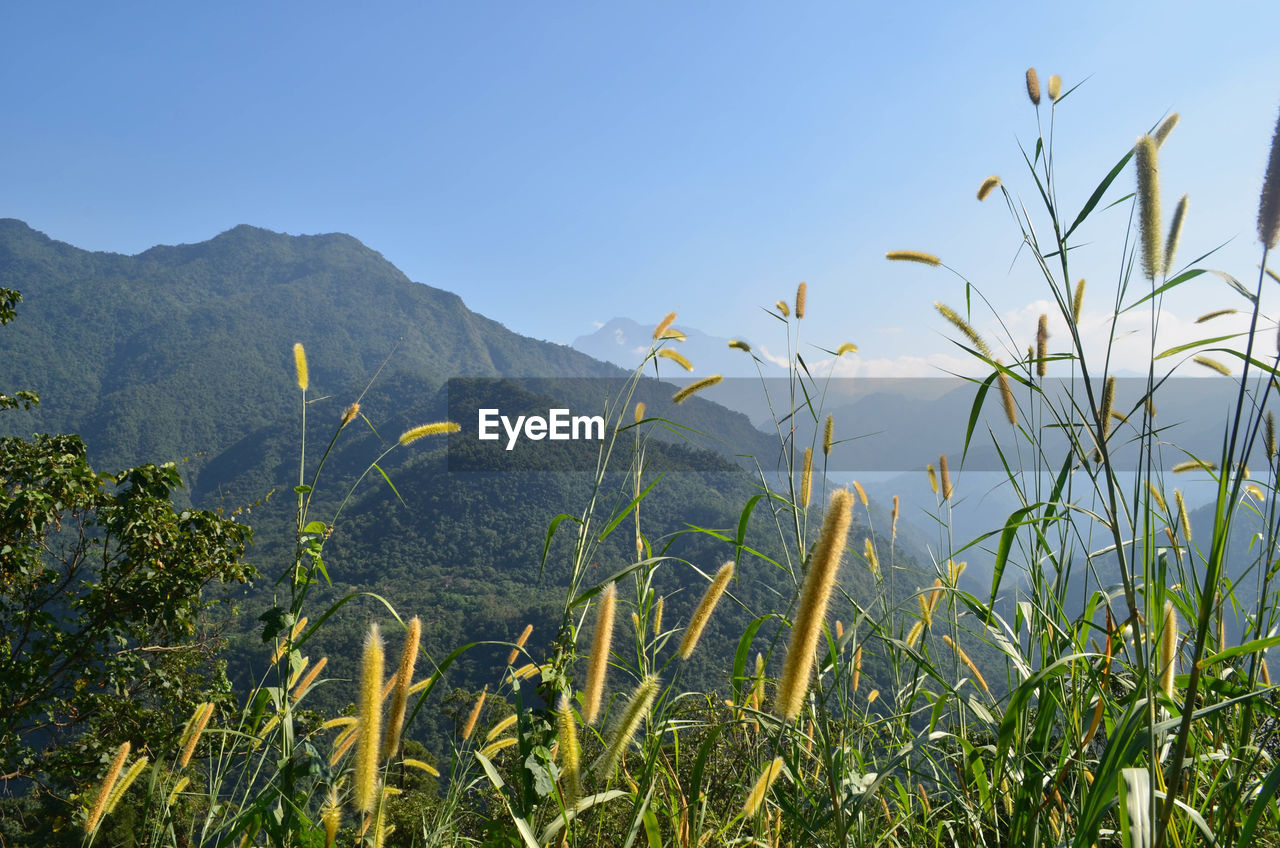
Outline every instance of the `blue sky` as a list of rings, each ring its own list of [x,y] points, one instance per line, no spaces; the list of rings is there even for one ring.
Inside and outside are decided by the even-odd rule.
[[[1234,239],[1211,263],[1249,281],[1257,275],[1256,199],[1280,100],[1279,3],[1227,3],[1211,14],[1203,3],[952,4],[754,3],[226,3],[8,4],[0,31],[0,72],[9,83],[0,148],[0,216],[20,218],[52,237],[89,249],[136,253],[155,244],[201,241],[242,222],[290,233],[348,232],[382,253],[413,279],[460,293],[471,307],[525,334],[566,343],[616,315],[654,322],[674,308],[683,324],[768,344],[775,327],[759,311],[807,281],[811,290],[805,337],[832,346],[851,340],[862,347],[857,373],[905,373],[951,356],[932,301],[962,302],[962,283],[944,271],[883,261],[885,250],[910,247],[934,252],[982,288],[1020,339],[1029,336],[1044,295],[1003,204],[973,199],[981,178],[996,172],[1029,206],[1036,198],[1016,145],[1034,143],[1037,118],[1022,85],[1026,66],[1081,86],[1056,110],[1055,141],[1063,202],[1074,209],[1133,142],[1172,109],[1183,119],[1160,156],[1167,218],[1181,192],[1192,198],[1183,259]],[[1118,267],[1129,209],[1121,206],[1083,230],[1077,272],[1090,280],[1090,313],[1101,322]],[[1241,304],[1221,282],[1201,280],[1167,302],[1171,333],[1203,311]]]

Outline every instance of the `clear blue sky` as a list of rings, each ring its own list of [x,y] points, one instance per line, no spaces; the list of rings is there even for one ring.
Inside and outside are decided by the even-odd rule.
[[[1028,262],[1012,264],[1019,240],[1002,205],[973,199],[981,178],[996,172],[1030,204],[1035,198],[1016,144],[1035,139],[1035,115],[1022,86],[1026,66],[1084,85],[1058,108],[1056,132],[1064,202],[1075,208],[1133,141],[1172,109],[1183,117],[1160,159],[1168,215],[1181,192],[1192,196],[1183,258],[1235,238],[1216,263],[1245,279],[1255,274],[1257,193],[1280,100],[1280,4],[1112,3],[685,3],[93,3],[10,3],[0,15],[0,74],[8,84],[0,142],[0,213],[83,248],[135,253],[158,243],[199,242],[242,222],[290,233],[350,232],[414,278],[459,293],[471,307],[525,334],[566,343],[617,314],[652,322],[676,308],[681,322],[723,336],[769,337],[758,307],[791,295],[800,279],[811,286],[807,337],[827,343],[858,342],[864,358],[892,360],[947,351],[932,301],[961,302],[960,283],[942,271],[883,261],[886,249],[915,248],[938,253],[1009,311],[1043,296]],[[1101,222],[1077,261],[1097,295],[1114,276],[1127,210],[1117,209]],[[1184,316],[1237,304],[1222,283],[1205,282],[1169,304]]]

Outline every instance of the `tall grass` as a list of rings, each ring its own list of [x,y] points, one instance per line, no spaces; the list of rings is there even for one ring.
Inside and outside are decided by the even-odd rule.
[[[1156,342],[1166,294],[1213,278],[1199,262],[1175,268],[1176,248],[1188,224],[1185,196],[1164,231],[1156,160],[1176,121],[1169,118],[1121,155],[1079,209],[1069,209],[1058,188],[1080,180],[1058,172],[1052,128],[1074,91],[1050,76],[1046,101],[1033,68],[1025,77],[1037,127],[1022,180],[986,177],[977,200],[1003,199],[1039,294],[1056,307],[1055,338],[1044,315],[1033,339],[979,333],[999,310],[968,280],[930,252],[893,250],[886,257],[954,275],[965,310],[936,305],[979,371],[962,452],[929,465],[937,532],[923,571],[898,550],[898,498],[887,516],[858,483],[832,492],[826,462],[848,432],[823,409],[830,378],[808,363],[857,351],[807,345],[804,320],[823,293],[807,284],[769,310],[784,333],[789,366],[785,394],[763,379],[765,362],[743,341],[729,345],[755,361],[774,417],[779,460],[753,467],[759,492],[743,506],[737,530],[690,529],[724,544],[723,565],[681,562],[645,530],[643,503],[654,487],[644,460],[654,427],[672,425],[633,403],[644,370],[667,363],[695,367],[669,346],[683,338],[671,313],[658,324],[643,362],[605,411],[610,424],[583,508],[556,517],[546,536],[544,567],[557,533],[571,536],[566,597],[545,663],[524,663],[526,630],[495,687],[472,702],[437,813],[413,833],[393,833],[386,814],[392,769],[432,769],[398,744],[408,702],[420,708],[458,651],[415,683],[416,644],[403,645],[400,670],[387,682],[376,623],[367,643],[356,714],[311,728],[297,724],[298,704],[319,684],[300,651],[347,597],[308,623],[303,614],[312,584],[326,577],[322,548],[332,522],[312,519],[311,499],[332,440],[308,481],[304,443],[297,491],[297,546],[285,602],[269,618],[277,662],[238,714],[215,716],[178,762],[150,767],[150,845],[463,844],[546,846],[857,845],[1128,846],[1280,844],[1277,702],[1266,662],[1280,619],[1271,584],[1280,565],[1276,437],[1268,405],[1278,362],[1261,307],[1267,260],[1280,227],[1280,124],[1260,204],[1261,269],[1252,288],[1223,273],[1250,316],[1248,331],[1161,349]],[[1215,457],[1180,453],[1157,414],[1167,377],[1201,360],[1226,368],[1235,388]],[[967,493],[964,462],[975,440],[990,438],[1017,508],[978,539],[955,539],[952,509]],[[710,644],[705,625],[728,602],[745,561],[766,562],[786,592],[775,609],[755,610],[736,644]],[[1112,292],[1078,278],[1072,264],[1082,224],[1104,215],[1123,229]],[[1118,320],[1137,311],[1147,315],[1151,361],[1141,393],[1119,397],[1112,366]],[[1176,459],[1214,483],[1211,529],[1197,539],[1172,471]],[[656,588],[662,569],[692,570],[706,591],[691,620],[674,622]],[[733,658],[721,692],[699,694],[682,686],[682,666],[696,650]],[[633,560],[602,580],[590,568],[608,537],[622,527],[635,536]],[[86,805],[87,842],[92,842],[129,751],[126,746]],[[1113,334],[1101,351],[1085,348],[1085,309],[1106,312]],[[966,550],[995,560],[989,587],[964,580]],[[984,433],[977,426],[992,389],[999,393],[1003,424]],[[513,704],[515,716],[488,725],[486,698]],[[853,569],[866,570],[870,594],[851,594]],[[716,381],[706,376],[675,394],[677,403]],[[306,357],[298,348],[298,377],[306,412]],[[418,637],[388,605],[384,623]],[[1244,520],[1253,539],[1243,547],[1232,532]],[[621,492],[610,491],[611,469],[627,479]],[[1139,457],[1133,472],[1121,468],[1121,451]]]

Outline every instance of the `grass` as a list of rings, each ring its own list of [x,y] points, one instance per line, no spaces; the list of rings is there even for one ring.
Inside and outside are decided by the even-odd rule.
[[[216,715],[179,761],[151,764],[131,794],[144,808],[139,845],[741,845],[1240,846],[1280,844],[1277,702],[1266,662],[1280,615],[1270,589],[1277,569],[1276,442],[1268,404],[1278,363],[1259,303],[1280,218],[1280,155],[1274,148],[1260,210],[1261,267],[1255,288],[1236,285],[1252,317],[1240,350],[1218,335],[1165,351],[1154,346],[1163,296],[1202,281],[1203,267],[1173,267],[1187,206],[1180,202],[1171,233],[1161,229],[1157,159],[1171,123],[1122,154],[1079,211],[1059,200],[1052,126],[1072,93],[1053,77],[1046,101],[1028,72],[1038,138],[1024,155],[1031,208],[1000,178],[982,180],[979,200],[1004,201],[1042,295],[1054,303],[1066,335],[989,339],[977,333],[970,303],[998,311],[973,284],[930,253],[895,249],[887,257],[955,274],[966,310],[937,305],[980,370],[964,446],[984,437],[975,424],[992,388],[999,394],[1007,428],[988,431],[1018,505],[1005,522],[974,540],[953,539],[950,516],[964,457],[943,457],[928,470],[937,498],[933,581],[906,591],[896,548],[897,502],[887,531],[848,534],[855,512],[872,529],[879,515],[861,489],[829,491],[825,466],[837,424],[824,423],[825,382],[800,355],[805,312],[820,288],[770,310],[785,332],[791,366],[788,396],[772,397],[781,467],[756,466],[759,495],[743,507],[742,525],[771,530],[770,557],[793,592],[773,610],[758,610],[737,645],[709,645],[700,632],[719,604],[733,602],[734,565],[764,549],[723,532],[729,564],[697,564],[709,588],[691,623],[665,620],[654,580],[659,570],[686,566],[659,553],[644,532],[645,446],[654,428],[668,424],[634,407],[632,391],[647,365],[674,357],[673,314],[661,321],[645,361],[611,404],[592,495],[579,513],[559,516],[547,535],[572,534],[572,570],[551,656],[535,667],[520,644],[487,698],[514,707],[514,719],[486,714],[486,694],[475,700],[449,765],[445,793],[406,817],[402,800],[410,774],[434,772],[398,735],[466,645],[417,678],[414,645],[401,646],[401,669],[388,681],[376,624],[369,636],[355,714],[328,722],[310,721],[302,710],[309,690],[334,682],[306,677],[305,644],[348,597],[306,622],[308,589],[327,577],[322,552],[331,525],[308,512],[327,450],[307,483],[304,443],[297,492],[297,549],[283,602],[266,620],[279,660],[236,715]],[[1134,226],[1116,263],[1112,318],[1140,309],[1150,315],[1151,363],[1141,397],[1117,398],[1108,345],[1098,362],[1081,340],[1082,285],[1070,265],[1076,230],[1106,205],[1132,204]],[[1237,389],[1215,457],[1178,454],[1156,416],[1165,379],[1203,359],[1227,369]],[[1215,482],[1212,532],[1194,540],[1169,458],[1190,462]],[[708,649],[734,658],[722,694],[683,691],[681,659]],[[589,568],[603,540],[616,531],[634,534],[635,561],[601,581]],[[83,798],[87,845],[101,832],[102,804],[128,757],[126,748],[109,776]],[[963,589],[964,552],[979,545],[995,553],[989,592]],[[869,568],[876,592],[851,598],[838,575]],[[605,488],[606,470],[625,468],[629,487],[618,508]],[[1232,544],[1232,527],[1247,519],[1258,534],[1248,551]],[[388,605],[384,623],[391,632],[418,633]],[[1140,191],[1128,198],[1116,184],[1133,163]],[[796,444],[795,418],[812,424],[814,444]],[[588,682],[575,679],[580,647],[591,655]],[[1135,474],[1119,469],[1120,450],[1139,455]],[[837,623],[827,611],[832,598],[854,615]],[[298,348],[299,383],[306,412],[305,354]],[[707,376],[677,395],[678,401],[715,381]]]

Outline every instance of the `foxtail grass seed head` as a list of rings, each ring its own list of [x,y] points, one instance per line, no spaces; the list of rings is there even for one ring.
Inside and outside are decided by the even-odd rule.
[[[1176,669],[1176,651],[1178,640],[1178,621],[1175,609],[1171,601],[1166,601],[1165,605],[1159,667],[1161,670],[1160,687],[1166,696],[1172,696]]]
[[[653,340],[661,339],[666,331],[676,319],[676,312],[672,311],[667,314],[657,326],[653,333]]]
[[[328,659],[326,655],[320,659],[308,672],[294,688],[291,697],[295,704],[307,691],[327,665]]]
[[[801,593],[776,696],[775,712],[784,719],[791,722],[799,715],[809,684],[819,638],[852,519],[853,498],[849,490],[838,490],[831,497],[817,545],[811,558]]]
[[[751,353],[751,347],[747,342],[735,339],[730,341],[728,344],[729,348],[740,350],[747,353]]]
[[[505,733],[510,728],[517,723],[519,717],[517,713],[512,713],[495,724],[486,735],[486,742],[493,742]]]
[[[1258,231],[1261,242],[1269,249],[1275,247],[1280,233],[1280,118],[1278,118],[1272,141],[1260,199],[1258,222]]]
[[[400,445],[408,445],[422,438],[435,435],[448,434],[459,432],[461,428],[459,424],[454,422],[444,421],[417,426],[402,433],[398,440]]]
[[[400,735],[404,721],[409,689],[412,684],[421,635],[421,620],[416,616],[409,621],[400,659],[394,681],[391,707],[383,739],[382,756],[384,760],[392,756],[399,748]]]
[[[359,413],[361,407],[358,402],[349,405],[344,411],[341,420],[339,429],[345,428]]]
[[[178,780],[170,791],[166,799],[166,806],[171,807],[175,804],[178,798],[190,782],[189,777],[185,776]]]
[[[1268,411],[1265,419],[1264,440],[1264,446],[1268,457],[1275,457],[1277,450],[1275,418],[1273,412]]]
[[[879,578],[881,574],[877,553],[873,541],[869,536],[864,539],[864,556],[867,562],[869,569],[875,577]]]
[[[837,358],[849,353],[857,353],[859,349],[856,344],[846,342],[841,344],[837,350],[836,353]]]
[[[1047,93],[1049,98],[1052,102],[1056,102],[1061,95],[1061,80],[1060,76],[1055,74],[1050,76],[1047,86]]]
[[[1072,314],[1074,323],[1078,324],[1081,320],[1083,304],[1083,300],[1085,292],[1085,279],[1081,278],[1076,285],[1073,295]]]
[[[204,702],[197,707],[192,716],[183,738],[184,743],[179,762],[179,767],[184,768],[190,763],[202,734],[206,728],[214,710],[214,705],[210,702]]]
[[[835,628],[837,639],[842,639],[844,635],[844,629],[843,624],[841,620],[837,619],[835,623]]]
[[[465,741],[469,740],[474,731],[483,708],[487,695],[487,684],[477,699],[462,730],[462,740]]]
[[[143,756],[134,762],[113,789],[106,803],[105,815],[109,815],[114,812],[121,799],[149,762],[149,757]]]
[[[922,634],[926,623],[922,620],[917,620],[907,635],[906,642],[908,648],[914,649]]]
[[[1038,107],[1041,101],[1041,93],[1038,75],[1034,66],[1027,69],[1025,77],[1027,94],[1033,105]]]
[[[1175,209],[1166,242],[1163,263],[1165,269],[1170,270],[1174,268],[1174,261],[1186,215],[1189,201],[1188,194],[1183,194]]]
[[[795,301],[795,315],[797,319],[803,319],[805,314],[807,287],[806,282],[800,282],[798,286]]]
[[[806,447],[804,452],[800,484],[799,490],[797,494],[798,506],[801,508],[807,508],[810,502],[812,482],[812,448]]]
[[[963,649],[956,643],[952,639],[949,635],[943,635],[943,640],[953,651],[956,655],[967,668],[977,684],[981,687],[983,691],[990,695],[990,690],[983,676],[976,665]]]
[[[1184,542],[1189,543],[1192,541],[1192,531],[1189,516],[1183,496],[1179,489],[1175,488],[1174,492],[1176,505],[1178,510],[1180,527]]]
[[[1264,685],[1269,687],[1272,685],[1266,658],[1265,654],[1260,656],[1258,665],[1259,679]]]
[[[915,262],[932,266],[940,266],[941,262],[940,258],[932,254],[920,251],[910,250],[898,250],[886,252],[886,259],[893,261],[902,261]]]
[[[1179,117],[1178,113],[1171,113],[1159,126],[1153,135],[1158,146],[1162,146],[1165,141],[1179,122]]]
[[[1156,487],[1152,481],[1148,480],[1147,483],[1148,491],[1162,513],[1167,511],[1167,507],[1166,502],[1160,490]]]
[[[585,690],[583,694],[582,718],[586,724],[594,724],[598,716],[602,701],[605,677],[611,645],[616,603],[616,584],[610,583],[600,595]]]
[[[1231,371],[1226,365],[1216,360],[1206,356],[1196,356],[1192,358],[1195,363],[1214,371],[1224,376],[1231,376]]]
[[[939,302],[935,302],[935,307],[940,314],[969,340],[973,347],[989,360],[993,358],[992,351],[983,339],[971,325],[950,307]]]
[[[791,313],[789,305],[783,300],[779,300],[776,304],[776,307],[783,317],[789,317]]]
[[[1248,484],[1244,487],[1247,494],[1259,502],[1265,502],[1265,496],[1261,488],[1254,484]]]
[[[755,783],[744,804],[743,813],[746,818],[754,815],[760,807],[773,783],[784,770],[784,759],[780,756],[776,756],[763,770]]]
[[[679,365],[687,371],[691,372],[693,369],[691,362],[684,356],[676,350],[669,348],[665,348],[659,351],[658,355],[671,360]]]
[[[1035,358],[1037,375],[1042,378],[1047,375],[1047,343],[1049,338],[1047,314],[1040,314],[1037,329]]]
[[[118,749],[105,775],[85,823],[85,834],[94,834],[105,812],[108,799],[120,775],[131,748],[131,743],[126,741]]]
[[[599,773],[607,777],[611,775],[624,756],[626,751],[648,713],[659,690],[659,681],[656,675],[650,674],[643,679],[634,691],[624,708],[620,718],[613,727],[606,741],[606,746],[599,762]]]
[[[832,415],[828,414],[825,424],[823,440],[823,452],[824,456],[829,456],[833,445],[834,429],[834,420]]]
[[[713,375],[701,379],[677,391],[672,397],[672,402],[676,404],[682,403],[686,399],[694,394],[712,386],[716,385],[722,381],[722,375]]]
[[[869,507],[869,500],[865,491],[865,490],[860,482],[855,480],[851,483],[863,508],[866,509]]]
[[[899,496],[895,494],[893,497],[893,504],[891,514],[891,543],[896,541],[896,530],[898,521],[900,502]]]
[[[1004,370],[998,370],[997,376],[1000,388],[1003,406],[1006,417],[1010,424],[1016,428],[1018,420],[1017,409],[1013,392],[1007,375]],[[1001,361],[997,359],[995,364],[1002,365]]]
[[[939,460],[939,471],[941,490],[943,500],[951,500],[953,493],[953,488],[948,466],[948,461],[946,455],[942,453]]]
[[[295,343],[293,347],[296,380],[299,388],[303,392],[307,391],[309,384],[309,374],[307,360],[305,350],[301,343]]]
[[[669,328],[661,335],[661,340],[672,340],[678,342],[683,342],[687,340],[687,336],[684,332],[674,328]]]
[[[1109,434],[1111,423],[1111,415],[1113,410],[1116,381],[1115,376],[1109,376],[1105,382],[1101,402],[1101,407],[1099,413],[1103,439],[1105,440]]]
[[[695,649],[702,633],[706,626],[715,607],[724,593],[734,573],[734,562],[728,561],[721,566],[695,611],[686,630],[680,645],[678,653],[681,659],[687,660]]]
[[[1215,463],[1211,463],[1204,460],[1196,459],[1181,462],[1172,466],[1171,471],[1174,473],[1183,473],[1193,471],[1202,470],[1211,472],[1216,471],[1217,467]]]
[[[325,833],[325,848],[331,848],[335,845],[341,821],[341,809],[338,797],[336,785],[332,785],[321,810],[321,818]]]
[[[660,595],[654,607],[653,618],[653,634],[655,638],[661,635],[665,602],[665,597]]]
[[[1226,315],[1235,314],[1238,310],[1230,308],[1208,312],[1202,315],[1195,320],[1195,324],[1201,324]]]
[[[987,177],[981,184],[977,192],[977,199],[984,202],[990,194],[1001,185],[1001,178],[997,176],[993,175]]]
[[[930,485],[932,491],[936,496],[939,492],[939,488],[935,468],[932,464],[928,464],[926,469]]]
[[[533,624],[527,624],[516,641],[514,646],[508,657],[507,665],[512,666],[515,662],[524,646],[531,635],[533,630]]]
[[[634,420],[637,425],[642,421],[643,421],[645,416],[646,406],[643,401],[636,402],[634,413]]]
[[[1162,231],[1158,171],[1158,145],[1151,136],[1143,136],[1135,146],[1135,163],[1137,174],[1138,198],[1143,270],[1147,277],[1153,280],[1159,277],[1163,270],[1163,252],[1161,242]]]
[[[859,687],[862,664],[863,649],[861,645],[855,651],[853,662],[851,685],[851,692],[856,693]]]
[[[580,773],[581,755],[575,719],[568,698],[562,694],[557,703],[558,746],[561,769],[563,800],[565,809],[571,809],[581,795]]]
[[[361,680],[359,695],[359,730],[357,736],[357,750],[353,784],[355,806],[361,813],[372,813],[376,802],[378,757],[381,740],[383,675],[385,658],[383,644],[378,626],[375,621],[370,627],[362,649]]]

